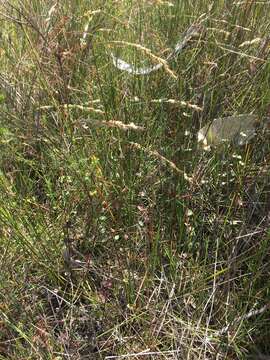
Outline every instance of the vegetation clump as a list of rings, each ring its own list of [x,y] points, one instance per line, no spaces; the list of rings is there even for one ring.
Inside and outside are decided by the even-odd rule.
[[[0,359],[191,359],[262,359],[269,355],[269,254],[270,244],[269,171],[270,149],[269,127],[265,126],[238,147],[227,141],[220,150],[201,151],[197,141],[198,132],[216,119],[245,114],[251,118],[266,119],[270,115],[269,3],[261,1],[205,2],[173,1],[78,1],[15,1],[1,1],[0,84],[0,222],[1,226],[0,287]]]

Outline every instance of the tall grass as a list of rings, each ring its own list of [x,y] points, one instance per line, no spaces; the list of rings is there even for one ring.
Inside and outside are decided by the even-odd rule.
[[[214,117],[253,112],[262,118],[269,115],[269,6],[267,2],[216,1],[211,4],[205,1],[141,1],[45,2],[35,1],[6,1],[1,3],[0,128],[0,188],[1,253],[0,270],[0,355],[2,359],[231,359],[262,358],[270,353],[268,311],[269,297],[269,135],[266,129],[242,149],[227,146],[204,153],[197,147],[196,138],[198,129]],[[153,65],[156,58],[165,59],[182,35],[204,13],[205,19],[200,36],[192,40],[187,48],[164,68],[145,76],[134,76],[114,68],[110,52],[137,67]]]

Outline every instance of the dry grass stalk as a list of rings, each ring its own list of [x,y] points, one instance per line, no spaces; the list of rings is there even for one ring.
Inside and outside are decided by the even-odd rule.
[[[162,99],[154,99],[150,101],[153,103],[167,103],[179,105],[182,107],[186,107],[199,112],[203,111],[203,108],[199,107],[198,105],[189,103],[190,102],[176,100],[174,99],[164,99],[160,98]]]
[[[169,166],[169,167],[175,171],[180,174],[185,175],[184,171],[180,169],[171,161],[166,158],[160,154],[155,150],[154,151],[146,148],[137,143],[133,142],[129,142],[129,143],[133,149],[134,148],[138,150],[140,150],[151,156],[152,156],[160,161],[164,164]]]
[[[219,48],[230,53],[233,53],[241,56],[242,57],[250,58],[250,59],[262,62],[266,62],[266,60],[265,59],[250,55],[243,52],[238,51],[228,48],[224,47],[223,44],[221,44],[217,42],[218,43],[216,43]]]
[[[254,39],[249,41],[245,41],[239,45],[239,49],[240,48],[256,44],[261,43],[262,39],[260,38],[256,38]]]
[[[165,70],[170,76],[176,80],[177,78],[177,77],[174,73],[169,67],[166,60],[163,59],[153,54],[150,49],[147,48],[139,44],[127,42],[125,41],[112,41],[113,44],[130,46],[142,51],[143,52],[145,53],[152,59],[163,66]]]
[[[144,131],[145,129],[144,127],[140,126],[137,125],[132,122],[128,124],[126,124],[120,121],[114,120],[106,121],[102,121],[96,120],[91,119],[87,120],[87,123],[98,127],[102,127],[117,128],[121,130],[128,131],[128,130],[139,131]]]
[[[105,112],[100,109],[92,108],[94,107],[85,106],[77,104],[64,104],[62,105],[55,106],[53,105],[45,105],[38,108],[38,110],[55,110],[58,108],[64,109],[67,110],[71,110],[73,109],[85,111],[98,113],[101,114],[105,114],[103,113]]]

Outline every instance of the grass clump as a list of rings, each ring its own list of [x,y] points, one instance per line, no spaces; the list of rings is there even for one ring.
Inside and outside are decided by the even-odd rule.
[[[144,1],[140,2],[78,2],[45,3],[36,1],[8,1],[1,4],[0,127],[0,210],[1,238],[0,353],[2,359],[162,359],[247,359],[269,355],[268,308],[269,304],[269,135],[267,127],[242,148],[229,145],[203,153],[197,146],[197,131],[213,118],[254,112],[262,119],[269,116],[269,48],[267,4],[260,2],[235,2],[229,6],[221,0],[211,4],[199,1],[192,7],[189,2]],[[163,63],[161,68],[143,76],[137,76],[115,68],[110,52],[137,69]],[[168,57],[183,33],[196,21],[201,21],[200,31],[176,57]]]

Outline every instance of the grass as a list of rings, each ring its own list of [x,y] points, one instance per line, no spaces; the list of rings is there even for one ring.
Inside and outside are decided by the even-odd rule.
[[[166,1],[116,2],[64,2],[14,1],[1,3],[0,128],[0,220],[1,224],[0,287],[0,359],[261,359],[270,354],[269,339],[269,132],[262,132],[245,147],[235,148],[230,145],[204,153],[197,146],[196,136],[198,129],[214,117],[253,112],[262,118],[269,115],[270,96],[269,32],[268,3],[256,1],[228,3],[220,0],[213,2]],[[134,76],[114,68],[110,52],[138,67],[153,65],[167,57],[182,33],[204,13],[203,30],[178,57],[169,62],[166,67],[145,76]]]

